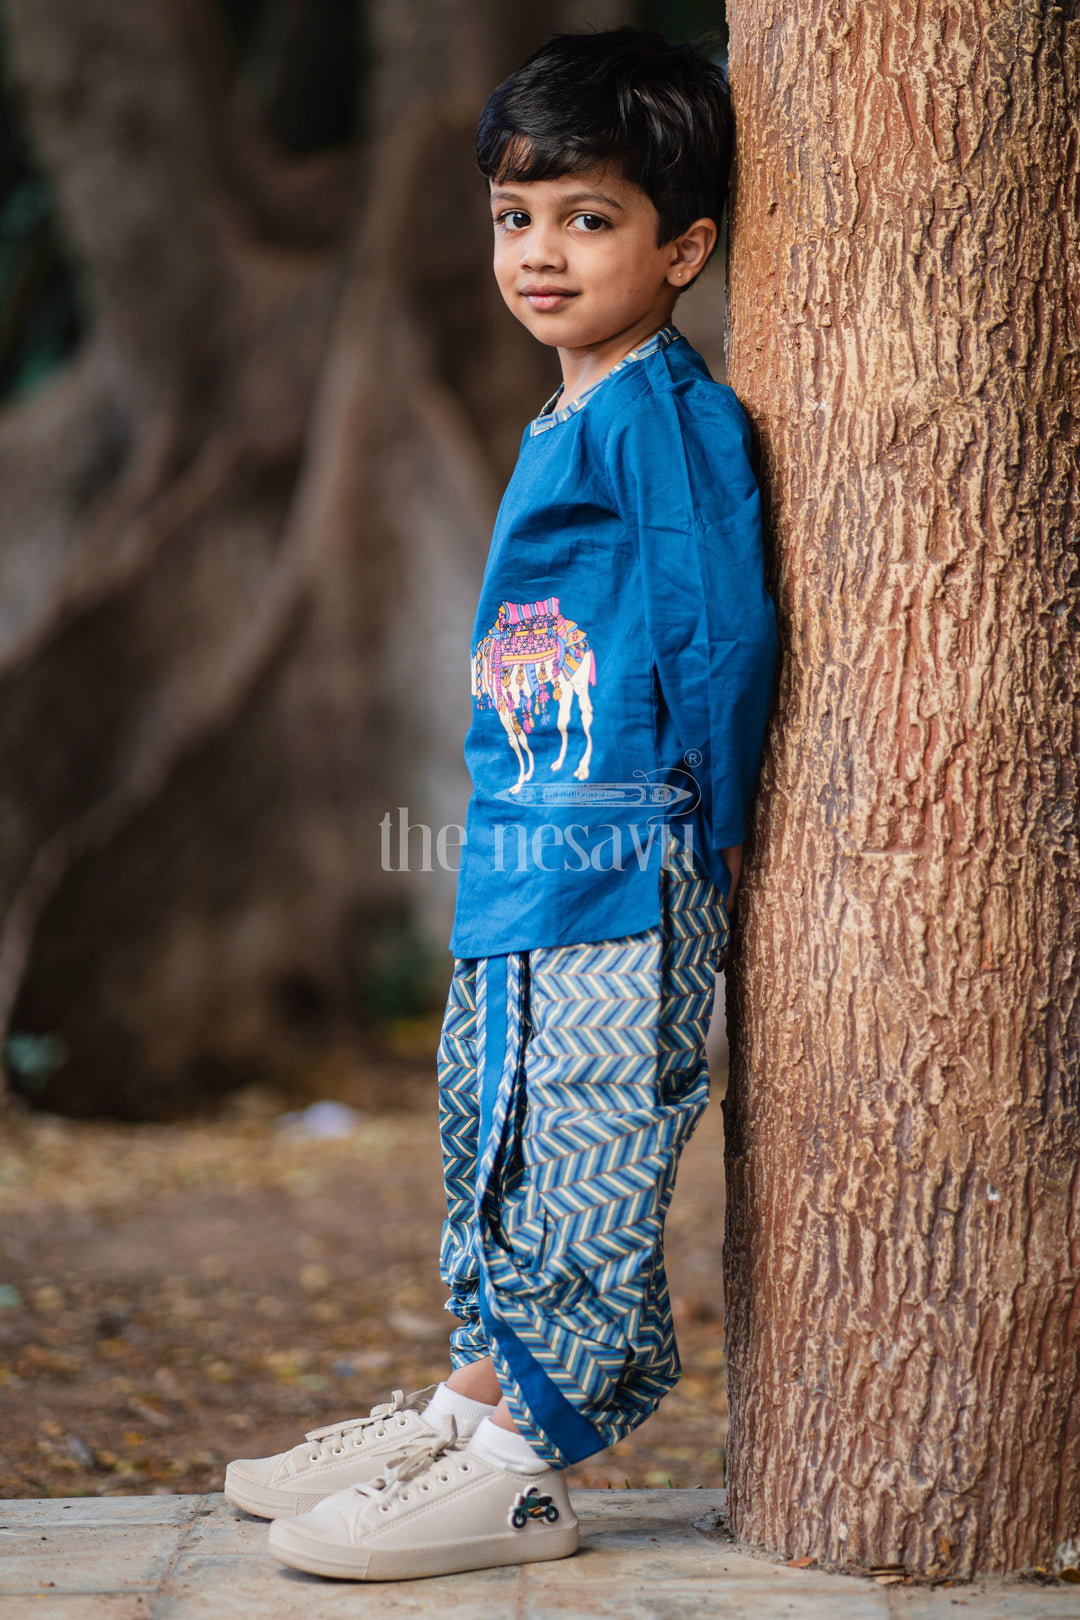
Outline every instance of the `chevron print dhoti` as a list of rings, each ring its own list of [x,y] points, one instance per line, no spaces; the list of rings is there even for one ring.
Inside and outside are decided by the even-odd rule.
[[[608,941],[456,961],[439,1051],[442,1144],[448,1208],[441,1251],[441,1274],[452,1291],[447,1307],[463,1321],[450,1340],[455,1367],[491,1354],[517,1426],[546,1461],[562,1467],[617,1441],[649,1416],[680,1374],[663,1261],[663,1229],[680,1154],[705,1108],[709,1086],[704,1048],[717,966],[726,952],[730,928],[721,895],[687,851],[672,843],[669,869],[662,872],[663,921],[645,932]]]

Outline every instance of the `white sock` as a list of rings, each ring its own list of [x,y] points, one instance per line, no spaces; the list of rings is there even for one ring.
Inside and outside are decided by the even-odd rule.
[[[506,1429],[485,1418],[476,1429],[466,1449],[477,1453],[493,1464],[514,1473],[525,1474],[534,1474],[546,1471],[549,1465],[542,1459],[520,1433]]]
[[[437,1431],[441,1429],[443,1420],[448,1414],[454,1417],[458,1436],[468,1438],[474,1433],[480,1423],[494,1412],[495,1406],[472,1400],[451,1389],[442,1381],[421,1414],[424,1421]]]

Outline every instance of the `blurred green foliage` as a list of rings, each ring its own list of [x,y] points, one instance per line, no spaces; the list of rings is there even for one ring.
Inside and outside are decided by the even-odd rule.
[[[378,1025],[415,1017],[429,1011],[445,988],[441,976],[446,968],[445,953],[435,952],[420,934],[408,903],[390,902],[381,907],[370,908],[355,918],[345,945],[346,970],[354,1004],[363,1018]]]
[[[60,235],[54,196],[46,176],[37,164],[24,136],[17,97],[8,81],[3,35],[0,31],[0,399],[25,397],[74,351],[82,334],[83,320],[77,273]]]
[[[721,60],[726,60],[728,39],[725,0],[639,0],[640,25],[656,30],[673,42],[693,42],[704,40],[711,46],[715,44],[714,55]]]
[[[63,1067],[68,1055],[66,1044],[59,1036],[13,1032],[3,1044],[2,1057],[4,1067],[9,1077],[25,1095],[34,1095],[44,1090],[53,1074]]]
[[[303,5],[284,0],[217,0],[237,73],[259,105],[270,133],[285,150],[300,154],[346,145],[364,132],[362,116],[370,57],[364,0],[306,0]]]

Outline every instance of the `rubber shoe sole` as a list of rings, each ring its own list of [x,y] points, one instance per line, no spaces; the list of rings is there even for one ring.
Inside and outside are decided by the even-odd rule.
[[[238,1474],[231,1463],[226,1471],[224,1493],[226,1500],[236,1507],[254,1516],[265,1519],[292,1518],[307,1512],[321,1498],[314,1493],[291,1492],[270,1486],[261,1485]]]
[[[287,1520],[276,1520],[268,1535],[271,1551],[279,1561],[299,1571],[340,1579],[364,1581],[395,1581],[570,1557],[579,1550],[579,1524],[549,1527],[532,1526],[526,1531],[476,1538],[466,1542],[403,1548],[370,1549],[362,1547],[333,1546],[309,1536]]]

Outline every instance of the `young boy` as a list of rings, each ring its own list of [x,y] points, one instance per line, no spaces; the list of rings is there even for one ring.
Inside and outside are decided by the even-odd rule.
[[[722,73],[692,50],[627,29],[553,38],[492,94],[483,111],[477,148],[494,215],[496,280],[511,311],[561,358],[563,386],[529,426],[496,523],[472,644],[474,715],[465,750],[474,786],[451,947],[456,959],[438,1059],[447,1201],[441,1267],[460,1326],[451,1334],[452,1373],[428,1401],[400,1396],[277,1457],[231,1464],[225,1491],[238,1506],[274,1519],[269,1548],[283,1563],[321,1574],[376,1581],[565,1556],[576,1550],[579,1534],[561,1470],[623,1437],[653,1411],[680,1374],[664,1273],[662,1236],[679,1156],[708,1099],[704,1043],[768,707],[776,644],[773,604],[764,586],[758,497],[742,408],[670,322],[675,302],[709,259],[725,200],[731,141],[730,108]]]

